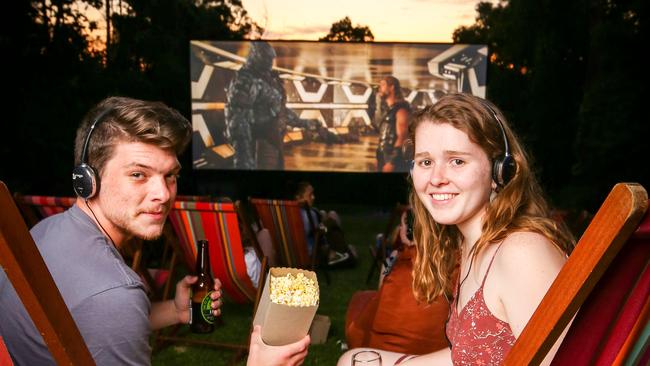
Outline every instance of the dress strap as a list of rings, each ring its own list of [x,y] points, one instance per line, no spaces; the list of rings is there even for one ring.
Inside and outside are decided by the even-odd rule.
[[[499,250],[503,243],[502,241],[498,246],[493,255],[489,264],[486,272],[483,279],[481,284],[481,288],[483,288],[488,275],[491,268],[493,262]]]

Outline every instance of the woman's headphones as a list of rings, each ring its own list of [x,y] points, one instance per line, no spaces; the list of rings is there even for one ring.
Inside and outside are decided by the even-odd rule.
[[[489,104],[485,103],[484,104],[491,113],[496,121],[499,128],[502,134],[504,143],[504,156],[501,158],[494,159],[492,173],[493,179],[497,184],[497,186],[501,188],[508,184],[508,183],[514,176],[516,172],[516,162],[514,158],[510,153],[509,149],[509,145],[504,126],[494,109]]]
[[[91,125],[85,139],[79,165],[75,166],[72,173],[72,178],[73,188],[77,196],[86,200],[91,198],[97,194],[100,184],[96,169],[87,163],[87,150],[92,133],[95,128],[112,109],[107,109],[98,116]]]

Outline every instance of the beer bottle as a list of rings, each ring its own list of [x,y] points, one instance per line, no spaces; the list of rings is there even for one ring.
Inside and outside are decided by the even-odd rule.
[[[215,318],[212,312],[212,300],[210,295],[214,287],[214,281],[211,274],[208,245],[208,240],[199,240],[199,250],[197,254],[196,267],[196,274],[199,278],[192,287],[190,325],[191,331],[195,333],[211,333],[214,329]]]

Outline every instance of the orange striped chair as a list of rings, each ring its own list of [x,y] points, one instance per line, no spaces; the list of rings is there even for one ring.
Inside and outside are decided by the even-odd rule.
[[[198,240],[205,239],[209,241],[209,252],[213,276],[221,280],[225,294],[236,303],[253,303],[256,298],[257,291],[247,274],[238,216],[235,203],[176,201],[169,215],[169,219],[178,238],[184,261],[189,269],[194,269]]]
[[[283,266],[307,269],[314,269],[314,256],[309,256],[306,236],[301,215],[299,203],[296,201],[263,199],[251,198],[250,201],[257,213],[264,227],[270,231],[276,253],[279,253],[280,261]],[[314,248],[314,254],[318,251],[316,242]]]
[[[22,214],[27,224],[30,228],[32,227],[41,220],[45,218],[64,211],[71,207],[76,201],[76,197],[58,197],[54,196],[22,195],[18,193],[14,193],[14,199]]]

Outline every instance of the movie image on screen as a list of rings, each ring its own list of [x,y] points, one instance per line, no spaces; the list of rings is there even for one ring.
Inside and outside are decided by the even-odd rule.
[[[423,43],[340,43],[297,41],[206,41],[192,40],[190,44],[190,56],[193,136],[192,143],[193,169],[208,169],[270,170],[340,172],[404,172],[408,170],[407,142],[408,115],[435,102],[446,93],[463,92],[485,97],[488,50],[486,45]]]

